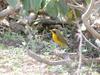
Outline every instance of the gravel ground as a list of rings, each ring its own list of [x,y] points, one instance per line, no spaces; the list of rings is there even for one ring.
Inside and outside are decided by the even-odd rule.
[[[23,49],[19,48],[10,47],[9,49],[5,49],[4,47],[0,48],[0,75],[71,75],[67,73],[69,72],[66,72],[66,70],[63,70],[61,65],[57,66],[51,66],[41,63],[40,63],[33,59],[31,57],[24,53]],[[89,75],[100,75],[100,74],[96,73],[98,72],[94,72]],[[86,75],[85,73],[84,75]]]
[[[19,49],[15,48],[17,49],[8,49],[10,50],[4,49],[0,49],[0,75],[39,75],[43,74],[44,75],[44,72],[46,72],[46,67],[45,69],[46,65],[45,64],[41,64],[30,57],[23,52],[23,50]]]

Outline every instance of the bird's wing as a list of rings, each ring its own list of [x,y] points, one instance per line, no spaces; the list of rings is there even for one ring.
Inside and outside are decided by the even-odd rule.
[[[57,32],[58,36],[61,36],[57,38],[59,39],[60,40],[67,45],[68,45],[67,38],[64,38],[64,37],[59,31]]]

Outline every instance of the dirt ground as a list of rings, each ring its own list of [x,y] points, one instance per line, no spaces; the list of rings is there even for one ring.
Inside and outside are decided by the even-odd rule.
[[[54,66],[50,66],[43,63],[40,63],[32,58],[26,53],[24,52],[23,48],[16,48],[14,47],[6,48],[2,46],[2,47],[0,46],[1,47],[0,50],[0,75],[71,75],[73,74],[69,74],[66,68],[65,70],[62,65]],[[89,75],[100,75],[100,74],[99,74],[95,71],[93,71],[91,70]],[[84,67],[84,73],[86,73],[86,74],[83,75],[86,75],[87,73],[88,72],[85,70],[89,69]],[[70,71],[72,71],[71,69]]]
[[[25,54],[23,50],[18,48],[12,48],[12,46],[9,50],[7,49],[0,49],[0,75],[63,75],[58,72],[50,72],[49,69],[50,66],[45,65],[47,64],[40,63],[33,59],[29,56],[26,54]]]

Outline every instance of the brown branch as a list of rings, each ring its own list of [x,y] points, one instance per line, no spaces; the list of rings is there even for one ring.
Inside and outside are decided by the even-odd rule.
[[[34,59],[41,63],[44,63],[48,65],[55,65],[53,66],[60,65],[67,65],[65,64],[69,65],[72,61],[73,60],[75,61],[75,60],[80,58],[78,57],[77,53],[69,53],[66,55],[66,53],[57,53],[59,54],[55,53],[55,54],[63,57],[66,56],[69,56],[72,60],[68,60],[67,59],[55,61],[51,61],[41,57],[32,51],[31,50],[27,50],[28,55]],[[92,61],[96,63],[100,63],[100,58],[85,58],[83,54],[82,56],[82,63],[87,64],[91,63]]]
[[[91,0],[91,2],[86,12],[82,15],[82,19],[84,24],[86,27],[86,28],[95,38],[100,40],[100,34],[91,27],[89,21],[89,17],[92,12],[93,7],[94,9],[95,0]]]
[[[80,69],[81,71],[82,59],[82,41],[83,43],[82,31],[81,33],[79,22],[77,22],[78,30],[79,36],[78,34],[79,44],[78,50],[80,51],[78,51],[79,59],[78,66],[76,72],[77,75],[80,75],[81,74]]]
[[[37,14],[36,14],[32,12],[27,16],[18,20],[17,23],[22,24],[26,25],[24,24],[30,24],[37,18]]]
[[[66,4],[69,6],[82,12],[84,12],[85,8],[81,5],[80,6],[69,3]]]
[[[72,63],[70,62],[74,63],[71,61],[76,61],[74,60],[79,59],[79,57],[77,53],[69,53],[66,55],[66,53],[59,53],[57,54],[57,53],[54,55],[59,55],[60,56],[65,57],[65,55],[68,56],[70,56],[68,57],[72,59],[73,60],[62,59],[64,60],[52,61],[48,60],[44,58],[43,58],[32,51],[30,50],[27,51],[27,52],[29,56],[41,63],[44,63],[48,65],[55,65],[53,66],[60,65],[70,65]],[[96,63],[100,63],[100,57],[98,58],[85,58],[83,54],[82,57],[82,63],[87,64],[91,63],[92,61]]]
[[[18,6],[14,8],[10,6],[9,6],[5,9],[0,12],[0,20],[5,19],[3,18],[9,15],[13,14],[19,10],[20,10],[22,6],[18,5],[20,6]]]
[[[89,44],[100,52],[100,48],[99,48],[92,43],[85,37],[83,33],[82,34],[82,35],[86,42],[90,43]]]
[[[59,20],[46,19],[40,19],[36,20],[36,19],[38,15],[32,12],[33,13],[28,14],[30,15],[25,18],[22,18],[22,19],[18,21],[18,23],[23,24],[29,23],[28,24],[34,23],[34,25],[36,21],[36,26],[38,24],[42,24],[43,26],[56,25],[68,25],[68,23],[67,22],[57,21]]]
[[[62,25],[68,25],[68,23],[67,22],[63,22],[55,20],[45,19],[41,19],[39,20],[35,20],[38,21],[40,24],[45,25],[59,25],[57,24]]]
[[[65,59],[63,60],[55,61],[51,61],[41,57],[35,53],[30,50],[27,51],[29,56],[30,56],[39,62],[44,63],[50,65],[55,65],[53,66],[60,65],[70,64],[70,61]]]

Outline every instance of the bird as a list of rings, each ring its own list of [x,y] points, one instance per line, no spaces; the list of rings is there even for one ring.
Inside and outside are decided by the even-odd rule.
[[[52,36],[52,40],[62,48],[67,48],[69,46],[67,41],[67,37],[66,39],[61,33],[60,30],[56,29],[51,29],[53,30],[50,30]]]

